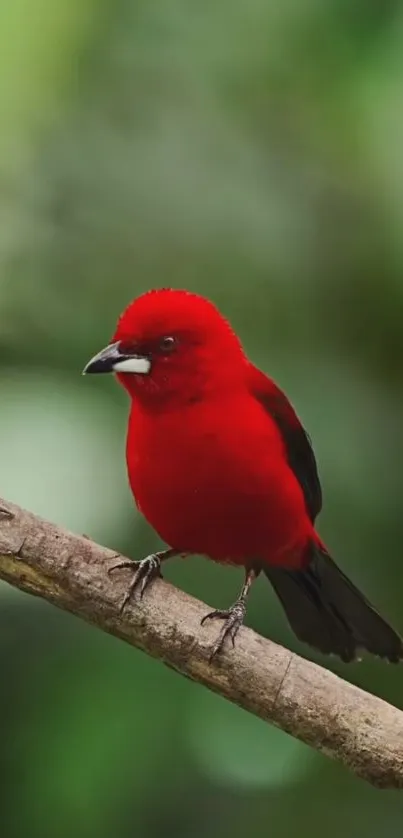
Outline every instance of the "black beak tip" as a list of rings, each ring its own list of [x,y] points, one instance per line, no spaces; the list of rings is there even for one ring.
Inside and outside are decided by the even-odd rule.
[[[82,371],[82,375],[84,376],[85,375],[90,374],[94,372],[94,363],[93,361],[89,361],[85,366]]]
[[[88,362],[82,371],[82,375],[95,374],[110,372],[112,368],[111,364],[102,359],[95,359]]]
[[[82,371],[82,375],[108,373],[113,372],[114,365],[119,358],[119,351],[118,344],[114,343],[107,346],[96,355],[89,360]]]

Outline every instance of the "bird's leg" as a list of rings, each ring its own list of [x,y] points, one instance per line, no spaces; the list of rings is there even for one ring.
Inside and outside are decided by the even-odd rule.
[[[252,569],[246,571],[244,583],[240,595],[234,604],[227,610],[216,610],[207,614],[201,621],[202,626],[208,619],[219,619],[226,620],[217,640],[212,648],[209,658],[210,662],[223,647],[226,637],[229,636],[234,647],[235,643],[235,637],[244,620],[246,612],[246,601],[252,584],[258,575],[258,571]]]
[[[108,569],[108,573],[121,569],[128,568],[133,571],[133,577],[129,585],[121,605],[120,612],[122,613],[125,607],[130,600],[137,588],[140,587],[140,597],[141,599],[146,589],[152,580],[161,575],[161,562],[178,554],[176,549],[169,549],[151,554],[140,561],[122,560]]]

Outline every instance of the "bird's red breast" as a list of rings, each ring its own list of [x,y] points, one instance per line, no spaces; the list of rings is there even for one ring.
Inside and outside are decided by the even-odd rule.
[[[304,548],[313,529],[307,513],[303,491],[287,460],[284,440],[275,420],[251,390],[252,377],[248,362],[242,355],[237,384],[225,392],[210,393],[197,401],[175,404],[168,410],[151,409],[138,398],[133,398],[127,442],[127,460],[130,483],[136,502],[147,519],[165,542],[183,551],[205,554],[217,561],[246,565],[253,560],[298,567],[303,561]]]

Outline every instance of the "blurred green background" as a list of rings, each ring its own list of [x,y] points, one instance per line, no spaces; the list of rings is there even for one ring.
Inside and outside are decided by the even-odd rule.
[[[342,565],[402,632],[403,575],[403,373],[403,5],[395,0],[96,0],[3,0],[0,7],[0,360],[2,407],[0,414],[1,495],[138,559],[157,547],[157,540],[134,510],[123,465],[127,399],[111,378],[82,379],[84,363],[109,340],[118,314],[133,296],[153,286],[185,287],[210,295],[233,321],[250,355],[286,389],[314,440],[326,496],[319,530]],[[168,835],[218,838],[310,836],[401,836],[403,820],[403,796],[371,789],[337,765],[121,643],[42,603],[0,586],[1,745],[0,750],[0,832],[7,838],[74,836],[78,838],[164,838]],[[170,563],[166,576],[215,607],[232,603],[242,575],[195,559]],[[374,660],[348,666],[316,657],[318,661],[402,707],[403,670]],[[260,579],[252,595],[247,621],[261,633],[310,656],[293,637],[273,593]]]

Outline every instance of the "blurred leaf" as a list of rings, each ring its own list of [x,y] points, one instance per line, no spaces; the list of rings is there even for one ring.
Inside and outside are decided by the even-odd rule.
[[[89,380],[82,379],[77,371],[76,382],[66,376],[53,377],[45,372],[41,374],[4,374],[1,382],[2,408],[0,415],[0,454],[2,465],[2,494],[13,501],[76,531],[107,539],[108,534],[122,522],[128,509],[136,516],[127,485],[124,456],[124,426],[111,406],[91,385]]]
[[[306,746],[274,727],[267,724],[227,701],[204,690],[199,690],[188,710],[187,719],[187,727],[191,752],[199,768],[213,781],[236,787],[257,788],[270,788],[283,787],[296,782],[308,774],[315,759],[315,753]]]
[[[59,2],[55,4],[50,0],[14,0],[0,5],[0,117],[2,128],[0,143],[3,179],[10,176],[12,170],[31,160],[32,146],[37,130],[50,125],[60,109],[58,98],[74,80],[74,59],[78,60],[82,49],[94,29],[94,0]]]

